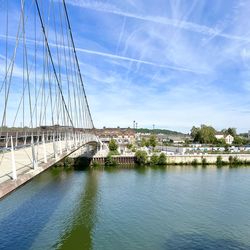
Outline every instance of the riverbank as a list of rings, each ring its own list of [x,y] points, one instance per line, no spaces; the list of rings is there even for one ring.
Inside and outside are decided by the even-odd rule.
[[[158,166],[174,166],[172,165],[187,166],[191,165],[194,166],[210,166],[208,165],[215,166],[213,165],[220,166],[250,166],[250,154],[214,154],[212,155],[184,155],[166,156],[166,162],[163,164],[152,163],[151,159],[152,155],[147,157],[147,162],[141,165]],[[139,165],[135,156],[127,155],[115,155],[110,158],[97,156],[92,157],[79,157],[73,158],[64,156],[60,162],[53,165],[57,167],[73,168],[76,170],[81,170],[90,167],[90,168],[102,166],[116,166],[122,168],[133,168]],[[35,170],[30,169],[30,170],[19,175],[19,179],[15,180],[10,179],[0,183],[0,199],[26,183],[41,173],[54,163],[52,161],[46,164],[42,164]]]
[[[166,156],[166,161],[163,165],[250,165],[250,154],[214,154],[212,155],[184,155]],[[132,165],[137,163],[135,156],[115,155],[111,157],[113,165]],[[109,161],[108,157],[99,157],[101,156],[96,157],[94,156],[90,162],[91,166],[101,165],[105,165]],[[150,164],[152,155],[147,157],[147,164]]]

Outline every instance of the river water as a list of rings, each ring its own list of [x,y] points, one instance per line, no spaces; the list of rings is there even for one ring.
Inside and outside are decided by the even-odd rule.
[[[25,249],[98,249],[104,250],[145,249],[250,249],[250,168],[182,167],[177,166],[164,168],[116,169],[79,171],[67,170],[61,168],[52,168],[0,201],[0,249],[20,250]]]

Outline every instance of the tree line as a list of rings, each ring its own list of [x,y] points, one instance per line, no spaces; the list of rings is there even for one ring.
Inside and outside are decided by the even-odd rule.
[[[212,126],[208,126],[203,124],[199,127],[197,127],[193,126],[191,130],[191,137],[193,141],[194,142],[204,144],[209,144],[226,145],[226,142],[224,138],[218,139],[215,137],[216,133],[218,133]],[[234,141],[233,144],[238,145],[243,145],[248,143],[249,142],[247,138],[244,138],[238,135],[237,134],[236,129],[234,128],[229,127],[228,129],[224,129],[219,132],[225,136],[230,135],[234,137]]]

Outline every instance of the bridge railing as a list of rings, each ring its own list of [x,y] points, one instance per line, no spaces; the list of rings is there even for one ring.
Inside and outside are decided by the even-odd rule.
[[[41,133],[28,133],[24,134],[20,133],[7,133],[0,138],[0,184],[1,182],[1,177],[8,176],[15,180],[17,179],[18,174],[31,169],[36,170],[41,165],[51,165],[60,160],[64,157],[70,154],[82,146],[92,141],[98,141],[97,137],[93,134],[82,131],[44,131]]]

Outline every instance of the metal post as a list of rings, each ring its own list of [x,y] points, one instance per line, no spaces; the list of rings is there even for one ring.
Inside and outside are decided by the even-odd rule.
[[[18,143],[18,132],[16,132],[16,136],[15,147],[17,147]]]
[[[39,154],[40,150],[39,152],[40,144],[40,133],[37,133],[37,137],[36,148],[36,153],[37,165],[39,161]],[[42,138],[41,136],[41,140],[42,142]]]
[[[5,146],[7,150],[8,147],[8,131],[5,138],[5,141],[6,145]]]
[[[45,163],[47,163],[47,159],[46,146],[44,133],[43,132],[42,138],[43,148],[44,162]]]
[[[15,180],[17,179],[16,167],[15,160],[14,150],[13,143],[13,139],[11,135],[11,149],[12,163],[12,179]]]
[[[82,145],[83,144],[82,141],[82,133],[80,133],[80,144]]]
[[[77,138],[77,145],[81,144],[80,143],[79,133],[76,134]]]
[[[69,149],[68,140],[68,135],[65,131],[65,137],[64,135],[65,143],[66,152],[69,153]]]
[[[54,154],[54,158],[57,160],[58,159],[57,154],[57,149],[55,139],[55,134],[53,131],[53,146]]]
[[[25,134],[24,137],[25,135],[24,141],[24,145],[26,145],[27,139],[27,135],[25,130]]]
[[[59,135],[59,144],[60,156],[62,153],[62,141],[61,138],[62,140],[61,134],[60,132]]]
[[[68,136],[68,147],[70,151],[71,149],[71,137],[70,133],[66,136]]]
[[[34,171],[37,167],[37,163],[35,153],[34,138],[33,133],[32,131],[31,140],[32,154],[32,164]]]
[[[74,142],[74,146],[76,150],[77,147],[76,142],[76,131],[73,136],[74,140],[73,138]]]

